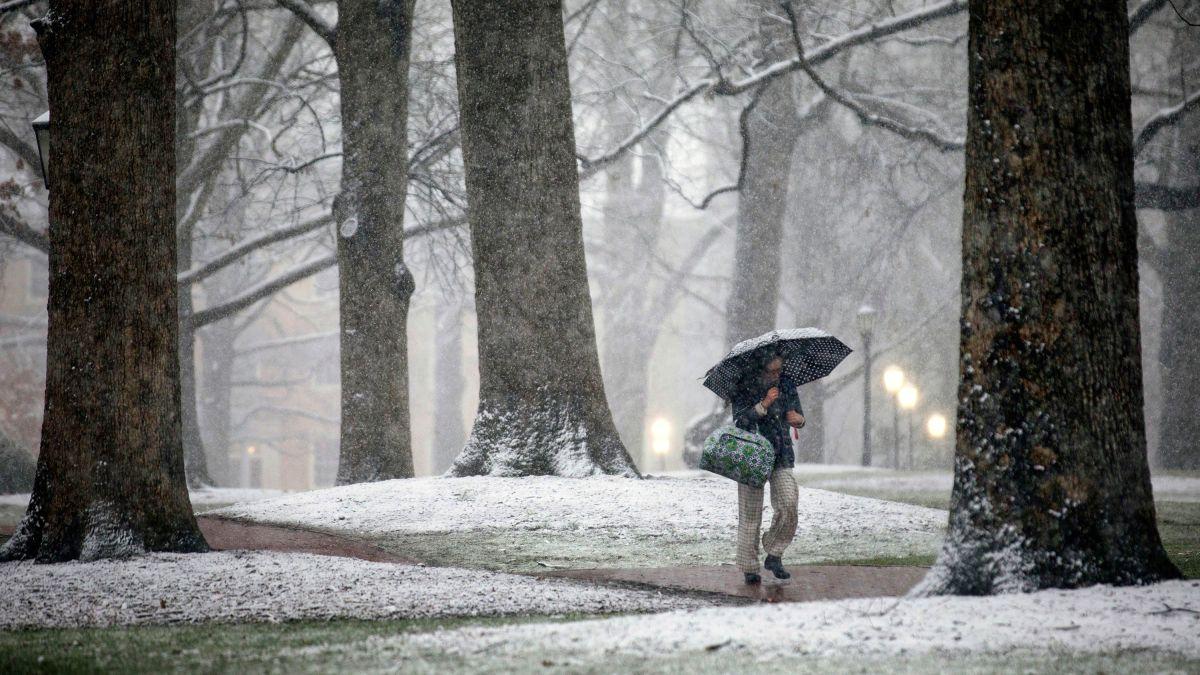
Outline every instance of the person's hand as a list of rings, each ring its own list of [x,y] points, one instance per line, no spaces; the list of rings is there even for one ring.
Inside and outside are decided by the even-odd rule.
[[[779,391],[778,387],[770,387],[761,403],[764,408],[769,408],[779,396]]]
[[[788,424],[797,429],[803,427],[806,423],[804,416],[793,410],[789,410],[786,414]]]

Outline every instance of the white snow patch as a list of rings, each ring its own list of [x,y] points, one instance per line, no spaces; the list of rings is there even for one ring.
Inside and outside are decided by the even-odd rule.
[[[0,563],[0,578],[5,588],[4,602],[0,604],[0,630],[34,627],[71,627],[150,624],[349,618],[369,619],[652,611],[709,606],[712,602],[658,592],[595,586],[582,582],[461,569],[369,562],[355,559],[295,553],[226,551],[202,554],[150,554],[124,560],[46,564],[23,562]]]
[[[655,657],[704,652],[711,649],[744,650],[762,660],[799,655],[850,657],[858,655],[910,655],[938,651],[1000,654],[1013,649],[1046,648],[1088,653],[1149,649],[1200,657],[1200,580],[1167,582],[1143,587],[1096,586],[1072,591],[1056,590],[985,597],[950,597],[852,600],[707,609],[566,623],[539,623],[497,628],[471,628],[406,635],[391,640],[421,650],[463,655],[566,655],[599,659],[618,653]]]
[[[617,528],[631,536],[733,536],[736,529],[737,488],[735,482],[719,477],[664,477],[642,480],[604,475],[581,478],[542,476],[511,478],[490,476],[404,479],[328,488],[214,510],[215,515],[253,521],[341,531],[374,537],[411,533],[459,532],[484,529],[570,531]],[[807,531],[834,531],[862,535],[877,533],[941,533],[947,521],[946,511],[884,501],[800,488],[798,539]]]
[[[287,493],[278,489],[252,488],[205,487],[197,489],[190,490],[189,495],[192,507],[249,502],[281,496]]]
[[[923,471],[919,472],[887,472],[880,475],[841,475],[805,480],[804,484],[809,487],[832,490],[838,489],[907,492],[943,492],[948,495],[952,489],[953,475],[948,471]],[[1151,480],[1156,501],[1171,501],[1200,502],[1200,477],[1194,477],[1159,474],[1152,474]],[[807,465],[807,469],[796,471],[799,476],[825,473],[818,470],[821,465]]]

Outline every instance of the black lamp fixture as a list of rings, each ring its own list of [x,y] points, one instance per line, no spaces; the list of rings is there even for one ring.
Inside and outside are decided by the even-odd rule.
[[[48,170],[50,147],[50,112],[48,111],[38,117],[31,123],[35,134],[41,163],[41,167],[44,185],[49,189],[49,177]]]

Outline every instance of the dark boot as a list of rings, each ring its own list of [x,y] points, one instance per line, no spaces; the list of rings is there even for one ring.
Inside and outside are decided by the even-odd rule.
[[[756,584],[761,583],[761,578],[759,574],[754,572],[744,572],[745,584]]]
[[[783,579],[790,578],[790,574],[787,570],[783,568],[781,558],[777,556],[768,555],[764,562],[764,567],[772,572],[776,578]]]

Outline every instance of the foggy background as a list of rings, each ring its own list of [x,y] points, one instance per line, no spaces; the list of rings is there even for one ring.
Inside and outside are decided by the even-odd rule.
[[[911,416],[914,468],[950,468],[957,369],[963,156],[865,126],[797,71],[788,77],[801,123],[789,171],[774,177],[785,206],[782,284],[776,326],[820,326],[856,350],[828,379],[799,390],[810,424],[802,431],[807,461],[858,464],[863,439],[862,343],[855,316],[863,304],[875,307],[872,425],[877,465],[893,442],[893,397],[882,388],[883,368],[898,365],[921,392]],[[623,439],[642,472],[682,468],[683,435],[689,422],[713,410],[718,400],[700,384],[704,372],[726,353],[725,318],[731,277],[757,271],[732,267],[738,193],[709,194],[737,182],[744,140],[738,124],[747,96],[699,95],[678,106],[635,150],[582,182],[581,193],[590,282],[606,391]],[[199,125],[182,136],[200,154],[217,149],[192,190],[181,193],[191,231],[192,269],[262,235],[327,215],[341,176],[337,73],[328,45],[273,2],[237,4],[210,2],[196,29],[180,33],[181,82],[237,69],[206,95]],[[328,267],[196,331],[196,412],[210,471],[218,485],[298,490],[332,485],[337,471],[339,398],[337,270]],[[473,293],[461,160],[455,138],[457,107],[448,1],[418,0],[410,80],[410,178],[406,229],[439,226],[406,240],[405,258],[417,281],[408,323],[413,453],[417,476],[442,473],[464,444],[476,409],[478,382]],[[771,60],[746,40],[763,18],[756,3],[576,0],[566,7],[578,155],[599,157],[646,124],[681,92],[718,70],[731,80],[743,79]],[[961,13],[899,37],[852,48],[818,68],[830,84],[955,139],[964,134],[966,89],[966,15]],[[28,492],[40,427],[45,360],[47,257],[35,249],[0,234],[0,489]],[[217,307],[264,283],[334,254],[334,231],[327,224],[267,246],[189,287],[197,310]],[[31,144],[29,122],[46,109],[45,71],[31,30],[9,16],[0,20],[0,132]],[[1134,126],[1180,97],[1179,26],[1163,13],[1133,35]],[[1141,302],[1147,427],[1151,464],[1155,463],[1162,398],[1158,351],[1163,310],[1159,273],[1143,261]],[[45,231],[47,195],[38,169],[5,146],[0,151],[0,215]],[[808,48],[882,18],[921,7],[914,3],[800,3]],[[1167,177],[1174,130],[1162,134],[1136,158],[1138,179]],[[1163,212],[1138,211],[1146,251],[1163,242]],[[943,438],[931,438],[924,425],[936,413],[952,424]],[[909,413],[901,412],[898,429],[905,452],[909,442]],[[655,453],[649,429],[661,418],[666,432]],[[317,10],[332,19],[336,7],[318,1]],[[785,41],[777,54],[795,53]]]

